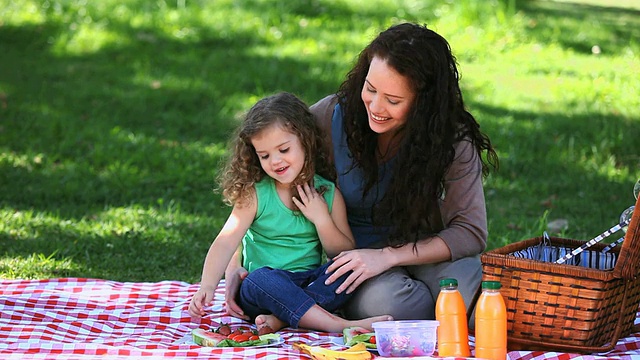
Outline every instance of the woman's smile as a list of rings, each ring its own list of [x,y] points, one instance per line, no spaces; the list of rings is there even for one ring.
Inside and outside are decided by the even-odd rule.
[[[390,117],[383,117],[375,115],[372,112],[370,115],[373,121],[378,122],[385,122],[391,119]]]

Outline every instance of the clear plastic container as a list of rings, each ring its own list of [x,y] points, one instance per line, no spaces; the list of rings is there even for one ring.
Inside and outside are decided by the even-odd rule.
[[[408,320],[404,321],[392,321],[376,322],[372,324],[376,337],[377,349],[379,354],[384,357],[430,356],[435,352],[437,333],[437,329],[440,322],[432,320]]]

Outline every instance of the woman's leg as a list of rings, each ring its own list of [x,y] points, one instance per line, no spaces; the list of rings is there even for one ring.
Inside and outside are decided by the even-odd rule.
[[[473,310],[473,299],[480,285],[482,278],[482,266],[479,255],[459,259],[453,262],[445,262],[437,264],[416,266],[407,267],[413,277],[423,282],[429,288],[433,298],[436,300],[440,290],[439,281],[445,278],[453,278],[458,280],[458,289],[464,300],[467,310],[469,316]],[[470,316],[470,327],[474,327],[474,317]]]
[[[444,262],[439,264],[415,266],[407,267],[412,276],[426,284],[435,299],[440,291],[439,283],[440,279],[451,278],[457,279],[458,283],[458,289],[464,299],[467,309],[469,309],[473,298],[480,285],[482,277],[482,269],[479,254],[478,256],[468,257],[459,259],[453,262]]]
[[[404,267],[396,267],[366,281],[357,288],[350,299],[343,307],[342,312],[347,319],[359,319],[386,314],[391,315],[395,320],[420,319],[433,319],[435,303],[429,290],[424,283],[414,280]]]
[[[351,320],[384,314],[390,314],[395,320],[410,319],[435,319],[435,301],[439,292],[439,281],[446,277],[456,278],[459,283],[459,288],[468,309],[480,283],[482,274],[479,255],[458,260],[453,262],[406,267],[393,268],[388,271],[366,281],[355,291],[353,296],[343,308],[344,315]]]

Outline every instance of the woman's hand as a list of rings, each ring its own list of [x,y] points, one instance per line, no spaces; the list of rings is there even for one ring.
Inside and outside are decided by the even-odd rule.
[[[336,290],[336,294],[344,291],[348,294],[352,293],[361,284],[366,280],[379,274],[387,270],[392,267],[388,260],[388,257],[383,255],[383,249],[355,249],[357,250],[345,251],[333,258],[333,262],[327,269],[327,273],[332,273],[327,279],[326,284],[330,284],[349,271],[353,271]]]
[[[231,273],[225,276],[225,307],[228,314],[234,317],[246,320],[249,320],[249,316],[245,315],[240,307],[235,300],[237,295],[238,295],[241,283],[246,277],[248,275],[248,271],[244,267],[240,267]]]

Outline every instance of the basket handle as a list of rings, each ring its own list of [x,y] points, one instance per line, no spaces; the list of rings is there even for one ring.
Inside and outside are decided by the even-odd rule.
[[[635,208],[630,221],[614,270],[614,276],[629,280],[636,278],[638,275],[638,267],[640,264],[640,196],[636,201]]]

